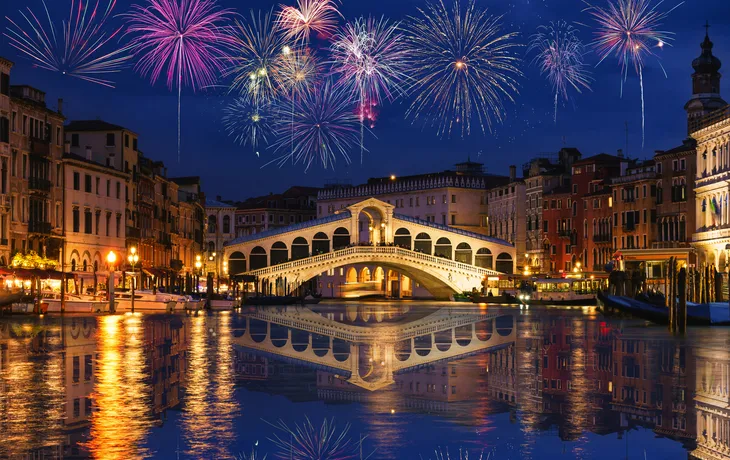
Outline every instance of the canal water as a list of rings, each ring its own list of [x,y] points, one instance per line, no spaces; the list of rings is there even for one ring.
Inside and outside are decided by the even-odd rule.
[[[634,320],[604,317],[592,308],[553,309],[484,308],[467,304],[413,303],[323,304],[311,307],[253,308],[240,312],[190,316],[131,315],[86,317],[0,318],[0,458],[180,458],[187,459],[266,458],[477,459],[643,459],[730,458],[730,329],[690,329],[685,339],[671,336],[665,329]]]

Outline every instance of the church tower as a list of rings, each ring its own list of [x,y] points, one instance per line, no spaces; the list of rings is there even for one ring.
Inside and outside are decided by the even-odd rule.
[[[694,72],[692,75],[692,98],[686,103],[684,108],[687,112],[689,121],[726,106],[728,104],[721,98],[720,91],[720,86],[721,74],[718,72],[721,67],[721,61],[712,54],[713,43],[709,39],[709,25],[706,25],[706,35],[704,40],[700,45],[702,50],[701,55],[697,58],[693,60],[692,65]]]

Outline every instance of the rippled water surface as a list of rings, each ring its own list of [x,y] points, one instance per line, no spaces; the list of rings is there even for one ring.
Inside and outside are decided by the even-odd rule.
[[[606,318],[592,309],[487,309],[467,304],[413,303],[324,304],[310,308],[263,308],[209,315],[0,318],[0,458],[184,458],[223,459],[256,452],[256,458],[455,459],[468,450],[470,458],[510,459],[529,458],[639,459],[730,458],[730,329],[691,329],[686,338],[673,337],[662,327],[646,327],[643,322]]]

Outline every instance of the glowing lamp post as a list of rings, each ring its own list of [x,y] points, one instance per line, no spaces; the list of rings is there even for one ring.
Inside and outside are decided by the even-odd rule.
[[[128,260],[132,267],[133,278],[132,282],[131,297],[131,310],[133,314],[135,310],[135,294],[136,274],[135,267],[139,260],[139,256],[136,252],[136,247],[130,247],[130,253],[128,256]]]
[[[199,280],[200,272],[202,265],[201,259],[201,255],[197,255],[196,258],[195,266],[197,273],[197,277],[196,284],[195,289],[196,287],[196,292],[199,292]]]
[[[117,259],[116,255],[114,251],[110,251],[107,256],[107,261],[109,265],[109,276],[108,287],[109,307],[111,314],[116,312],[114,300],[114,265]]]

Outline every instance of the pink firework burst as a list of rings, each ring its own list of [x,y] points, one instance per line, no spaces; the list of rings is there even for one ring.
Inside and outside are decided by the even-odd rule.
[[[180,157],[180,107],[181,93],[183,85],[191,86],[193,90],[213,85],[224,68],[223,61],[226,57],[225,46],[230,40],[225,28],[231,10],[219,9],[214,0],[149,0],[146,6],[134,5],[130,13],[125,14],[129,22],[127,32],[132,37],[130,45],[134,55],[138,60],[135,67],[142,75],[150,78],[153,84],[166,72],[167,85],[171,89],[176,85],[178,89],[178,162]]]
[[[309,41],[311,32],[324,36],[331,36],[336,30],[338,19],[341,15],[337,9],[334,0],[298,0],[297,7],[282,5],[282,8],[277,17],[277,24],[284,31],[287,38],[299,41]]]

